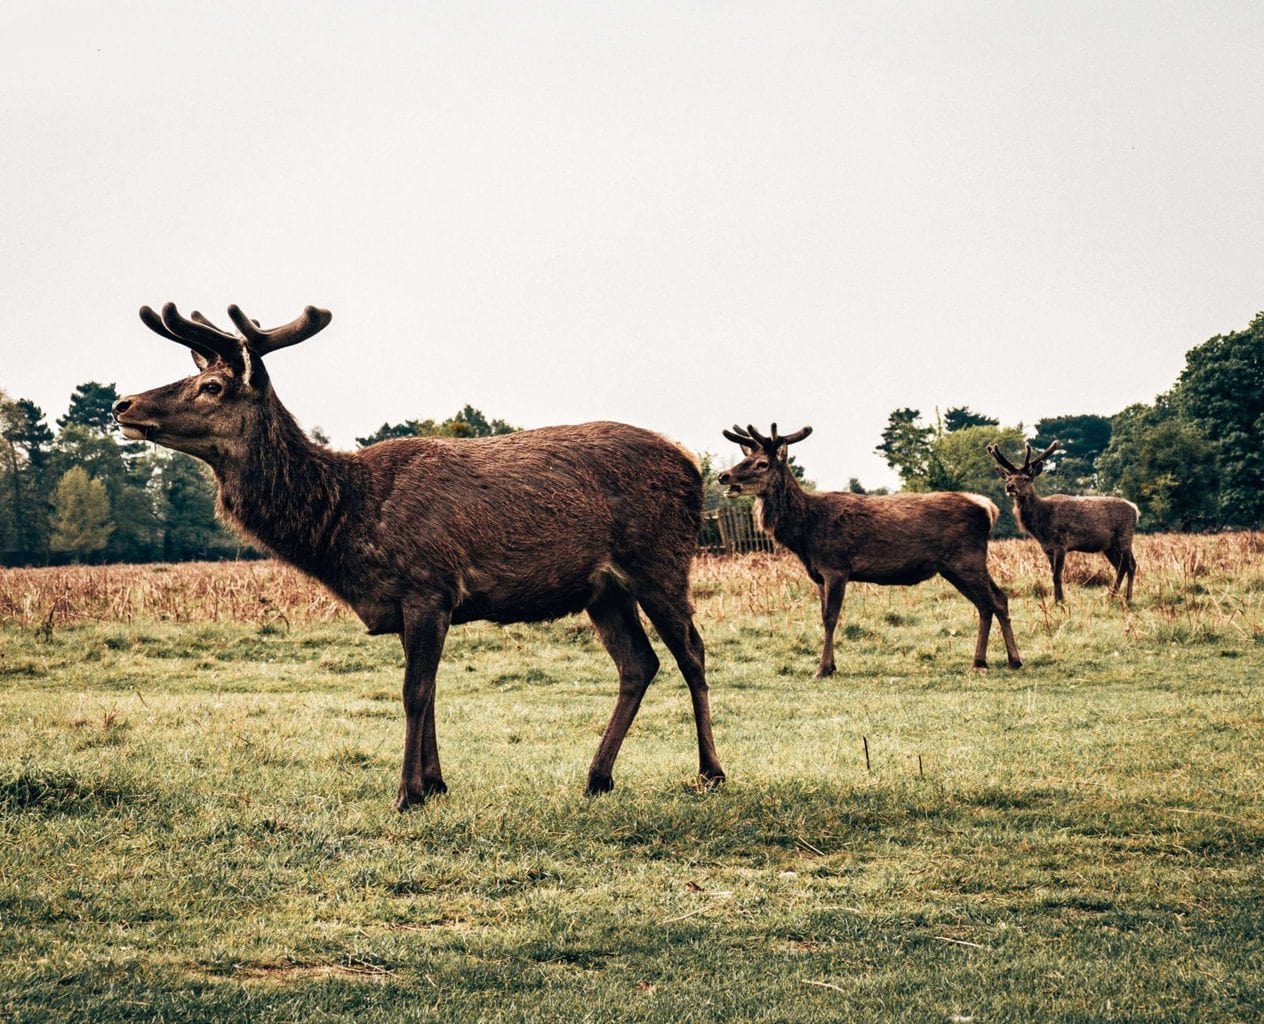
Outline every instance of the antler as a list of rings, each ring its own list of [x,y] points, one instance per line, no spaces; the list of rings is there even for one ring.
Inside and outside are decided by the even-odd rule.
[[[1008,473],[1017,473],[1021,471],[1011,463],[1001,452],[997,444],[988,444],[985,449],[1001,467]]]
[[[722,432],[726,438],[746,447],[758,446],[770,453],[774,453],[779,446],[792,444],[802,440],[811,434],[813,429],[810,425],[784,437],[778,434],[777,425],[772,423],[770,436],[764,436],[751,424],[744,429],[735,425],[731,431],[726,430]]]
[[[215,327],[197,312],[188,320],[179,313],[174,303],[169,302],[163,306],[161,316],[148,306],[141,307],[139,314],[143,323],[157,334],[190,348],[208,362],[220,359],[227,361],[240,356],[240,339]]]
[[[323,329],[332,321],[332,315],[329,311],[309,305],[299,317],[287,324],[268,330],[260,329],[258,322],[248,318],[236,304],[228,306],[228,314],[250,346],[258,355],[263,356],[282,348],[292,346],[309,338]]]
[[[777,439],[779,443],[788,445],[801,441],[811,434],[813,429],[810,425],[805,427],[793,433]],[[775,424],[774,426],[774,437],[775,435]]]
[[[228,307],[228,314],[241,333],[237,335],[219,328],[196,310],[187,319],[179,313],[174,303],[168,302],[163,306],[161,316],[148,306],[140,307],[140,319],[155,333],[186,346],[206,360],[240,361],[243,341],[259,356],[304,341],[331,323],[332,313],[309,305],[295,321],[270,330],[261,329],[257,321],[250,319],[235,304]]]
[[[1055,439],[1052,443],[1033,459],[1031,446],[1028,442],[1026,446],[1025,458],[1023,472],[1028,473],[1033,476],[1037,475],[1041,472],[1043,461],[1060,446],[1060,441]]]

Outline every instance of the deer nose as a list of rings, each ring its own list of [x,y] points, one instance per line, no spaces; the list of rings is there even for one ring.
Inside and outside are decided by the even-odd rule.
[[[121,398],[115,402],[112,408],[112,412],[115,417],[124,412],[133,404],[132,399],[128,398]]]
[[[720,474],[718,478],[719,483],[724,484],[730,483],[731,475],[728,471],[725,471]]]

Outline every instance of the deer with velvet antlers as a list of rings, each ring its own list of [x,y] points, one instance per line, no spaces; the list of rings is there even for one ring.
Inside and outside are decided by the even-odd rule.
[[[311,306],[292,323],[265,331],[233,305],[227,310],[239,333],[224,331],[196,312],[186,319],[169,303],[160,314],[142,307],[141,320],[153,331],[192,350],[196,375],[116,402],[113,412],[125,435],[188,453],[206,461],[216,475],[220,515],[280,558],[319,580],[350,606],[372,634],[399,634],[405,653],[403,701],[406,722],[402,772],[396,804],[400,811],[444,790],[434,726],[436,673],[449,626],[480,619],[502,623],[546,620],[585,610],[619,671],[618,699],[587,775],[588,794],[609,791],[617,752],[660,663],[640,621],[639,605],[673,655],[690,691],[699,749],[699,773],[710,782],[725,778],[712,740],[703,643],[693,623],[688,584],[701,520],[702,482],[697,462],[686,451],[656,433],[612,422],[553,427],[479,439],[415,438],[389,440],[353,453],[335,451],[311,442],[277,398],[262,359],[274,351],[304,341],[330,324],[331,314]]]
[[[788,464],[788,446],[808,437],[811,426],[781,437],[774,423],[769,437],[750,427],[723,431],[724,437],[740,446],[746,458],[718,477],[730,495],[756,495],[756,516],[765,532],[798,557],[818,588],[825,635],[817,679],[836,672],[833,640],[848,581],[910,586],[940,574],[977,607],[980,622],[973,666],[984,669],[992,618],[999,620],[1011,669],[1022,665],[1012,632],[1006,594],[994,583],[987,568],[988,540],[999,510],[982,495],[956,492],[922,494],[862,495],[842,492],[808,493],[799,485]]]
[[[1117,497],[1052,495],[1042,498],[1034,489],[1034,480],[1043,470],[1045,461],[1061,444],[1055,440],[1039,454],[1034,454],[1030,444],[1026,445],[1023,466],[1017,467],[1003,455],[996,444],[987,445],[987,450],[997,464],[994,468],[1005,481],[1005,490],[1014,500],[1015,515],[1023,529],[1038,542],[1048,558],[1052,569],[1055,602],[1064,601],[1062,581],[1066,551],[1103,552],[1117,573],[1111,594],[1117,593],[1125,575],[1127,579],[1125,600],[1131,601],[1136,564],[1132,546],[1139,517],[1137,505]]]

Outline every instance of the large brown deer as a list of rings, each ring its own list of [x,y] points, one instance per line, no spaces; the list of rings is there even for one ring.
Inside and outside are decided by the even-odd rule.
[[[724,779],[712,737],[702,641],[693,623],[688,584],[701,522],[701,472],[688,452],[657,434],[615,422],[552,427],[481,439],[410,438],[386,441],[351,454],[311,443],[275,394],[262,357],[309,338],[329,324],[331,313],[310,306],[292,323],[265,331],[233,305],[227,311],[240,334],[223,331],[196,312],[185,319],[170,302],[160,314],[142,307],[141,320],[153,331],[192,350],[196,375],[116,402],[113,413],[128,438],[149,440],[207,461],[217,480],[221,516],[278,556],[321,581],[352,608],[372,634],[399,634],[406,659],[403,694],[406,723],[402,774],[396,805],[401,810],[445,789],[437,750],[434,709],[436,672],[449,625],[477,620],[512,622],[546,620],[585,610],[619,671],[618,700],[588,772],[587,793],[608,792],[618,751],[659,663],[639,619],[640,605],[673,655],[690,690],[699,748],[699,773],[710,782]]]
[[[1004,480],[1006,493],[1013,497],[1015,515],[1023,529],[1037,541],[1048,557],[1052,570],[1055,602],[1064,601],[1062,581],[1066,551],[1103,552],[1117,573],[1111,594],[1117,593],[1125,574],[1127,578],[1125,600],[1131,601],[1136,564],[1132,546],[1139,517],[1138,507],[1122,498],[1099,496],[1038,495],[1032,482],[1041,474],[1045,461],[1061,444],[1055,440],[1036,456],[1030,445],[1026,446],[1023,466],[1017,467],[1004,456],[995,444],[988,445],[987,450],[997,464],[994,468]]]
[[[841,492],[809,493],[802,488],[788,466],[788,446],[808,437],[811,427],[780,437],[774,423],[767,438],[751,426],[722,431],[726,438],[741,446],[746,458],[718,477],[730,495],[757,495],[756,514],[764,531],[800,558],[812,580],[818,585],[825,636],[817,679],[835,673],[834,634],[848,581],[893,585],[913,585],[940,574],[973,603],[980,614],[974,667],[987,668],[986,654],[993,615],[999,620],[1011,668],[1023,665],[1012,634],[1007,597],[990,576],[987,565],[989,534],[998,514],[996,506],[984,496],[959,492],[873,496]]]

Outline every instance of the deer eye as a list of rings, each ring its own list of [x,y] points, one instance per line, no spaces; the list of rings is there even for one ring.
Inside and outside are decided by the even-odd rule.
[[[764,469],[768,468],[769,464],[768,460],[762,459],[755,463],[757,469]]]
[[[222,392],[224,386],[217,381],[211,380],[202,384],[198,393],[217,394]]]

